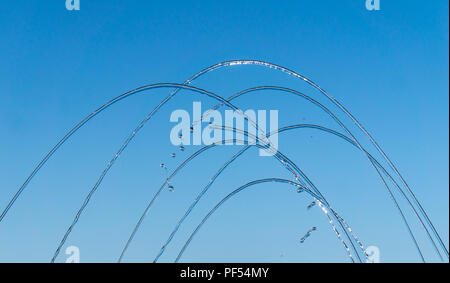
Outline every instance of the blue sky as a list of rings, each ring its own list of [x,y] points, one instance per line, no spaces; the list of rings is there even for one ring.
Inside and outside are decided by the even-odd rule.
[[[395,163],[422,203],[448,248],[449,230],[449,146],[448,117],[449,36],[448,1],[381,1],[381,11],[367,11],[364,0],[334,1],[136,1],[81,1],[81,11],[67,11],[63,0],[37,1],[16,0],[3,3],[0,18],[0,132],[4,134],[0,140],[0,208],[4,208],[14,193],[41,159],[62,136],[85,116],[110,99],[128,90],[150,83],[167,82],[181,83],[197,71],[219,62],[234,59],[258,59],[285,66],[311,78],[346,106],[374,136]],[[169,91],[162,89],[141,93],[115,105],[91,121],[62,147],[33,180],[0,225],[0,261],[48,261],[87,193],[125,138]],[[249,189],[222,206],[200,232],[185,254],[183,261],[257,261],[268,262],[349,261],[319,208],[305,210],[311,199],[284,185],[265,184]],[[138,135],[114,166],[89,204],[57,260],[64,262],[66,245],[80,247],[81,261],[116,261],[130,232],[146,204],[165,178],[160,162],[173,169],[199,147],[189,147],[183,153],[169,143],[170,113],[177,109],[191,110],[193,101],[202,101],[205,110],[215,104],[211,99],[184,91],[161,110]],[[301,130],[280,135],[280,150],[300,165],[366,245],[379,246],[382,261],[420,261],[419,257],[386,191],[362,154],[338,139],[312,130]],[[175,192],[164,191],[126,255],[125,261],[151,261],[185,209],[224,161],[237,151],[239,147],[222,147],[200,157],[174,179]],[[232,190],[249,181],[269,177],[290,178],[283,168],[269,157],[259,157],[253,148],[221,176],[190,217],[161,260],[172,261],[190,233],[210,208]],[[245,66],[217,70],[196,81],[194,85],[227,97],[242,89],[262,85],[281,85],[302,91],[330,107],[329,102],[314,89],[277,71],[255,66]],[[303,100],[272,90],[236,99],[236,104],[243,109],[278,109],[280,126],[298,123],[315,123],[338,130],[337,125],[321,112]],[[436,260],[435,253],[415,225],[427,259]],[[298,241],[314,225],[319,229],[302,245]]]

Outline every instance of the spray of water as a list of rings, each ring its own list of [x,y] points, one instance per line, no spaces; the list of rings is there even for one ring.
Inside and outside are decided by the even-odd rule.
[[[265,86],[263,87],[256,87],[241,91],[227,99],[227,101],[231,101],[236,98],[248,93],[264,90],[276,90],[285,92],[296,95],[303,98],[322,109],[347,132],[351,134],[347,127],[327,108],[321,104],[310,97],[302,93],[287,88],[272,86]],[[424,260],[423,255],[411,229],[405,216],[397,201],[392,192],[389,186],[384,179],[379,170],[379,166],[376,165],[371,155],[357,142],[356,138],[352,135],[351,141],[353,145],[357,146],[361,151],[367,155],[371,163],[372,163],[395,205],[399,211],[411,237],[423,262]],[[397,184],[390,174],[389,178],[395,182],[396,187],[403,195],[408,201],[411,207],[414,211],[428,235],[434,245],[434,243],[434,242],[425,225],[414,207],[406,196],[404,192],[398,184]],[[221,106],[220,104],[212,108],[217,109]],[[320,194],[316,189],[314,185],[311,186]],[[387,173],[383,166],[383,172]],[[208,115],[209,112],[206,112],[204,116]],[[200,121],[196,121],[195,120],[194,125]],[[376,163],[380,166],[379,162]],[[144,213],[145,215],[148,211]],[[435,247],[437,251],[436,244]]]
[[[145,87],[139,88],[138,91],[133,91],[117,97],[106,104],[99,109],[103,110],[107,107],[120,100],[130,96],[139,92],[145,89],[151,89],[167,87],[177,87],[195,92],[210,97],[219,101],[230,107],[247,120],[251,124],[258,129],[258,125],[248,117],[248,116],[235,106],[233,105],[222,97],[211,92],[198,88],[191,86],[177,84],[171,83],[161,83],[159,84],[155,84],[149,85]],[[95,184],[89,192],[80,208],[76,214],[72,222],[66,231],[55,252],[52,258],[51,262],[55,261],[67,239],[74,227],[78,222],[81,215],[87,206],[91,198],[98,188],[111,167],[125,147],[121,148],[119,151],[108,164]],[[168,100],[168,99],[162,101],[152,113],[156,113]],[[269,144],[271,143],[266,138],[266,143]],[[11,205],[16,200],[14,199]]]
[[[251,145],[248,145],[241,150],[222,166],[219,170],[213,177],[208,184],[195,199],[177,225],[174,229],[166,242],[163,246],[155,261],[161,256],[167,246],[173,238],[180,226],[201,198],[206,192],[216,179],[223,171],[227,167],[246,151]],[[299,124],[280,128],[277,132],[280,133],[291,130],[304,128],[308,128],[320,130],[324,132],[332,134],[343,139],[353,145],[356,146],[351,139],[342,134],[330,129],[316,125],[304,124]],[[162,187],[153,198],[151,203],[147,206],[145,211],[136,225],[119,259],[119,263],[121,261],[129,245],[142,222],[143,218],[146,216],[150,209],[151,205],[159,194]],[[351,233],[352,238],[357,242],[366,257],[364,247],[348,224],[339,215],[335,214],[334,215],[345,228],[347,230]],[[201,153],[217,145],[228,141],[223,140],[201,149],[188,158],[188,162],[200,154]],[[370,157],[381,170],[395,182],[395,181],[379,162],[369,154]],[[229,130],[242,132],[247,136],[249,135],[256,140],[259,138],[246,132],[234,128],[224,127],[219,127]],[[188,163],[185,161],[174,171],[177,172]],[[341,234],[336,233],[339,239]],[[333,212],[335,211],[330,207],[329,209]],[[293,175],[298,176],[295,171]],[[171,178],[176,174],[172,174],[170,178]],[[271,132],[270,135],[274,134],[275,132]],[[307,185],[302,182],[305,187]],[[333,230],[337,231],[334,227]]]
[[[215,174],[207,185],[197,196],[178,223],[170,235],[166,242],[161,248],[159,253],[154,260],[155,263],[160,258],[168,245],[171,241],[182,224],[200,200],[201,198],[208,190],[220,174],[232,163],[248,149],[249,149],[251,145],[247,145],[223,165]],[[295,180],[300,182],[305,187],[309,187],[299,177],[299,175],[307,179],[306,175],[299,169],[297,165],[288,159],[285,155],[278,151],[274,156],[277,159],[282,163],[284,167],[290,171],[293,175]],[[124,249],[119,260],[121,260],[133,237],[142,221],[137,224]],[[247,136],[259,142],[259,138],[245,131],[240,131],[246,136]],[[312,184],[314,190],[320,197],[322,201],[328,203],[324,197],[316,187]],[[337,220],[345,232],[344,223],[340,221],[341,217],[340,216]],[[280,130],[270,133],[270,135],[284,131],[285,128],[281,128]],[[234,128],[224,127],[220,127],[228,130],[239,131]],[[216,143],[217,144],[223,144],[227,140],[223,140]],[[148,206],[143,215],[144,217],[148,212],[149,208]],[[333,224],[331,222],[333,230],[337,231]],[[299,128],[303,126],[307,129],[308,125],[301,125]],[[358,253],[355,248],[358,259],[360,259]],[[339,239],[341,234],[337,233]],[[272,148],[268,148],[271,150],[276,150]],[[352,243],[351,239],[348,240]],[[256,144],[257,147],[260,144]],[[289,165],[292,164],[292,167]]]
[[[249,65],[262,66],[281,71],[289,75],[300,79],[313,87],[325,96],[349,118],[350,118],[375,147],[385,160],[396,177],[400,179],[402,184],[406,190],[406,194],[391,174],[386,174],[387,170],[379,165],[363,148],[359,142],[343,123],[341,125],[338,120],[335,120],[347,133],[353,144],[361,150],[365,154],[389,192],[391,198],[402,215],[405,223],[406,219],[393,195],[379,170],[391,180],[402,195],[406,199],[426,231],[439,256],[442,260],[441,250],[448,260],[449,254],[441,238],[427,214],[411,189],[393,163],[374,139],[355,117],[340,103],[323,89],[309,79],[293,71],[278,65],[266,62],[255,60],[234,60],[219,63],[203,70],[194,75],[183,84],[177,84],[165,83],[148,85],[127,92],[109,101],[90,114],[69,131],[44,157],[13,196],[0,215],[0,221],[1,223],[11,208],[30,182],[42,167],[59,148],[80,128],[85,125],[88,121],[110,106],[123,99],[146,90],[158,88],[173,88],[172,92],[155,107],[127,138],[109,163],[96,183],[89,193],[62,240],[52,260],[54,261],[65,241],[94,193],[113,164],[128,145],[137,133],[152,116],[180,90],[184,89],[203,94],[218,100],[220,103],[217,107],[225,105],[234,109],[242,115],[244,115],[241,111],[223,98],[212,93],[195,87],[189,86],[194,80],[212,71],[225,67],[230,67],[242,65]],[[262,89],[274,89],[294,93],[307,99],[309,99],[297,92],[279,87],[259,87]],[[310,185],[312,190],[316,191],[316,187],[312,186],[310,181],[306,176],[302,176],[307,184]],[[255,90],[247,90],[235,96],[244,94]],[[270,146],[270,141],[265,140],[265,147]],[[423,261],[424,260],[421,252],[416,242],[417,247]],[[437,247],[435,241],[437,242],[441,249]],[[407,225],[411,235],[413,234]],[[433,235],[429,234],[429,228]],[[331,116],[335,116],[330,111]],[[351,233],[351,229],[346,229]]]
[[[218,208],[222,206],[225,202],[244,190],[253,186],[264,183],[278,183],[287,184],[293,186],[297,189],[299,188],[304,191],[311,195],[312,197],[317,199],[318,197],[316,194],[300,184],[290,180],[277,178],[268,178],[266,179],[261,179],[250,182],[238,188],[230,193],[225,197],[211,209],[198,225],[195,230],[191,233],[188,239],[180,251],[175,261],[175,262],[179,262],[179,261],[187,248],[193,239],[200,229]],[[352,258],[350,253],[351,260]]]

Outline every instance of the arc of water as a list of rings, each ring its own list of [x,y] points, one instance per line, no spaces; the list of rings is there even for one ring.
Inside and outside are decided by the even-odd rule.
[[[366,154],[373,164],[381,170],[391,181],[402,194],[409,203],[419,220],[421,219],[414,207],[409,201],[404,192],[396,181],[378,161],[367,151],[363,147],[359,147],[354,140],[340,133],[330,129],[317,125],[300,124],[298,125],[294,125],[283,127],[276,131],[269,133],[269,135],[276,133],[281,133],[288,130],[296,129],[305,127],[317,129],[327,132],[344,139],[345,140],[356,147],[361,151]],[[397,200],[389,186],[386,182],[381,174],[378,175],[382,180],[395,206],[399,212],[410,236],[421,258],[422,262],[425,262],[425,259],[414,234]],[[353,238],[358,244],[363,251],[364,256],[367,256],[362,244],[346,223],[339,215],[334,215],[340,224],[340,225],[345,227],[343,232],[346,232],[345,228],[349,231]],[[253,136],[251,137],[257,139],[259,138],[243,130],[225,126],[215,126],[226,130],[240,132],[247,136]],[[323,199],[328,207],[334,214],[334,211],[324,197]],[[318,191],[314,184],[310,183],[314,189]],[[425,230],[424,222],[420,221]],[[340,238],[339,234],[337,233],[338,238]],[[440,256],[440,252],[436,253]],[[307,178],[305,174],[305,178]],[[349,239],[351,241],[350,236]]]
[[[102,180],[104,174],[91,191],[82,206],[78,212],[72,224],[67,231],[56,252],[54,258],[52,259],[52,263],[59,252],[60,249],[66,240],[68,235],[69,235],[73,227],[78,221],[78,219],[88,202],[91,197],[93,192],[95,192],[95,191]],[[319,108],[320,107],[324,110],[350,134],[357,143],[358,143],[356,139],[351,133],[345,126],[335,115],[319,104]],[[257,90],[262,89],[277,89],[285,91],[289,90],[285,88],[269,87],[262,87],[260,88],[255,88],[251,90],[248,90],[248,92]],[[300,93],[294,91],[294,94],[295,93],[305,98],[310,101],[314,102],[312,99],[307,96]],[[226,100],[222,98],[220,101],[223,103],[227,104],[227,100]],[[382,179],[381,173],[380,175],[375,165],[374,168],[376,169]],[[234,109],[238,109],[235,106]],[[108,171],[104,171],[106,175],[106,173]],[[244,115],[246,114],[241,113]],[[423,258],[422,254],[421,257]],[[116,157],[118,156],[117,154]],[[391,196],[392,198],[392,193]]]
[[[198,195],[174,228],[169,237],[161,248],[157,256],[155,257],[154,262],[157,262],[164,252],[166,248],[173,238],[181,225],[203,196],[222,172],[233,162],[247,150],[251,147],[249,144],[237,153],[229,160],[222,165],[220,169],[216,172],[209,182]],[[285,158],[279,159],[275,153],[274,156],[276,158],[295,176],[296,180],[300,181],[303,186],[308,186],[297,177],[298,172],[302,177],[307,178],[305,174],[291,161],[280,152],[277,153]],[[119,259],[119,263],[121,261],[130,243],[142,222],[143,217],[147,214],[150,208],[148,205],[132,233],[125,246]],[[340,234],[335,228],[332,220],[330,218],[330,224],[338,237],[348,251],[349,257],[353,262],[353,258],[347,246],[343,241]],[[357,251],[352,242],[352,241],[346,231],[345,225],[341,222],[340,218],[335,217],[341,226],[352,245],[359,260],[361,261]],[[312,183],[315,194],[317,190],[320,199],[329,205],[327,201],[316,187]],[[259,138],[245,131],[238,131],[243,133],[244,135],[252,138],[259,142]],[[286,164],[292,164],[296,171],[291,170]],[[227,141],[223,140],[215,143],[216,144],[222,144]],[[154,197],[151,203],[159,195],[160,189]],[[235,128],[223,127],[219,127],[222,128],[233,129]],[[276,149],[270,148],[270,150],[276,151]],[[279,132],[281,129],[274,132]],[[329,217],[328,213],[326,217]],[[273,131],[270,135],[274,133]]]
[[[55,252],[51,262],[54,262],[60,251],[62,247],[66,241],[72,230],[79,220],[80,217],[90,200],[92,196],[95,192],[101,183],[104,177],[107,173],[121,152],[119,151],[110,162],[105,169],[94,186],[90,191],[76,215],[74,219],[64,235],[60,243]],[[200,93],[206,94],[206,95],[216,99],[223,104],[225,104],[236,110],[240,114],[245,117],[248,121],[252,123],[255,128],[259,129],[257,124],[249,119],[247,115],[234,106],[229,102],[223,98],[215,94],[196,88],[192,87],[188,87],[184,85],[180,85],[180,88],[190,89]],[[169,99],[167,98],[156,107],[152,113],[154,113]],[[265,142],[270,144],[270,141],[266,138]],[[344,124],[340,123],[345,129],[346,129]],[[307,182],[311,184],[311,182],[306,178]],[[332,113],[329,114],[333,117],[335,117]],[[336,120],[338,123],[339,121],[336,116]],[[123,144],[126,146],[128,143]],[[305,96],[307,99],[309,97]]]
[[[325,112],[346,132],[348,133],[350,137],[354,142],[357,147],[361,150],[361,152],[365,153],[368,159],[387,190],[390,197],[393,201],[396,208],[400,210],[400,207],[392,192],[379,171],[373,162],[368,153],[362,146],[356,138],[340,119],[330,110],[322,104],[310,97],[298,91],[283,87],[275,86],[261,86],[244,90],[235,94],[226,100],[231,101],[245,94],[256,91],[263,90],[276,90],[285,92],[293,94],[303,98],[322,109]],[[419,220],[426,233],[436,252],[440,259],[443,260],[440,252],[428,229],[419,214],[411,201],[400,186],[396,185],[397,188],[405,199],[407,200],[408,204],[412,209]],[[419,248],[419,254],[423,262],[425,262],[425,260],[422,253]],[[215,106],[214,105],[213,110],[217,109],[223,104],[219,104]],[[403,215],[403,212],[399,210],[405,220],[406,223],[406,219]],[[408,226],[408,230],[411,231],[409,224],[405,224]],[[413,236],[413,241],[417,243],[416,239]]]
[[[372,164],[377,172],[388,192],[396,207],[399,211],[403,220],[414,243],[423,262],[424,261],[424,257],[416,240],[405,216],[393,194],[388,185],[385,181],[383,177],[374,164],[372,159],[368,153],[358,142],[343,123],[327,108],[321,104],[310,97],[302,93],[287,88],[272,86],[265,86],[261,87],[257,87],[244,90],[232,96],[226,100],[230,101],[238,97],[250,92],[262,90],[278,90],[294,94],[299,96],[316,105],[323,110],[334,120],[348,133],[352,136],[352,140],[355,146],[359,147],[360,150],[368,156],[369,160]],[[426,227],[421,219],[418,214],[414,207],[406,196],[401,187],[397,185],[397,187],[403,195],[408,201],[410,205],[418,217],[433,244],[434,242]],[[217,105],[212,109],[217,109],[221,105]],[[437,250],[436,244],[434,245],[436,249]],[[316,189],[313,185],[312,188]],[[204,114],[207,115],[208,112]],[[384,172],[386,170],[383,168]],[[306,178],[307,182],[309,180]],[[315,192],[321,193],[317,191]]]
[[[178,223],[161,249],[154,261],[155,263],[163,253],[166,247],[171,241],[181,225],[196,205],[200,199],[206,192],[215,180],[223,171],[230,164],[246,150],[251,146],[249,145],[236,154],[218,170],[214,176],[203,190],[198,195]],[[269,135],[295,129],[304,128],[309,128],[318,129],[342,138],[354,146],[357,147],[356,143],[351,139],[340,133],[327,128],[316,125],[301,124],[299,125],[293,125],[281,128],[279,130],[269,133]],[[363,254],[367,257],[363,244],[361,242],[343,218],[336,214],[334,210],[330,207],[328,207],[335,217],[342,222],[344,231],[346,229],[350,232],[352,237],[358,244]],[[225,126],[212,125],[216,128],[239,132],[256,140],[259,138],[243,130]],[[395,180],[392,177],[379,162],[364,149],[363,150],[375,163],[394,183],[398,187],[399,187]],[[340,234],[335,228],[332,220],[328,214],[328,211],[324,208],[321,202],[321,209],[329,219],[330,224],[341,242],[343,242],[344,247],[348,250],[348,248],[341,238]],[[119,259],[120,262],[133,237],[142,221],[142,216],[140,221],[136,226],[123,251]],[[420,254],[422,254],[416,240],[400,207],[398,207],[415,244],[418,249]],[[224,140],[215,143],[218,144],[223,144]],[[149,209],[147,206],[146,212],[142,215],[145,216]],[[395,203],[397,203],[394,196]]]
[[[210,210],[193,232],[191,234],[179,253],[175,261],[178,262],[185,251],[187,247],[188,247],[192,240],[211,215],[221,206],[228,200],[232,197],[246,189],[255,185],[264,183],[273,182],[286,184],[294,186],[298,188],[302,188],[306,192],[315,198],[318,197],[313,192],[299,184],[290,180],[277,178],[268,178],[264,179],[261,179],[250,182],[240,187],[233,191],[225,197],[217,204]]]
[[[157,198],[163,189],[166,185],[167,180],[157,191],[148,205],[144,211],[129,238],[119,258],[120,263],[125,253],[139,228],[154,202]],[[169,181],[190,161],[201,153],[205,152],[206,150],[218,145],[222,142],[218,142],[204,147],[193,154],[180,164],[168,178]],[[285,167],[287,169],[296,176],[298,176],[296,172],[286,164],[294,164],[286,156],[280,157],[281,153],[279,152],[273,155],[273,156],[281,162]],[[224,169],[230,163],[239,156],[250,147],[247,146],[235,155],[227,164],[222,167]],[[259,144],[253,145],[267,150],[268,149],[272,151],[275,149],[271,148],[268,148]],[[215,177],[210,181],[214,181],[220,174],[220,172],[218,172]],[[225,142],[232,141],[230,142],[240,141],[236,139],[231,140],[225,140]],[[302,186],[307,186],[301,179],[297,179],[304,185]],[[297,166],[296,170],[302,172],[299,174],[304,174]]]
[[[89,192],[80,208],[76,214],[71,224],[68,228],[58,246],[51,260],[52,264],[56,259],[59,254],[62,247],[76,224],[77,224],[82,213],[87,206],[89,202],[93,195],[96,191],[114,162],[118,157],[125,147],[121,147],[121,151],[118,152],[108,164],[95,184]],[[258,125],[248,117],[248,116],[235,106],[222,97],[218,95],[208,91],[198,88],[192,86],[170,83],[162,83],[156,84],[149,85],[145,87],[139,88],[139,92],[145,89],[152,89],[166,87],[171,87],[175,86],[183,89],[190,90],[194,92],[202,94],[215,99],[223,103],[233,109],[242,116],[257,129],[259,129]],[[114,103],[124,98],[137,93],[137,91],[133,91],[120,96],[119,96],[112,100]],[[166,99],[157,106],[152,113],[156,113],[168,99]],[[264,141],[266,145],[270,145],[270,141],[266,137],[265,133],[261,130],[264,135]],[[102,111],[113,103],[108,103],[101,107]]]
[[[335,98],[317,84],[308,78],[294,71],[282,66],[268,62],[257,60],[230,60],[213,65],[203,70],[196,74],[190,79],[187,81],[190,83],[197,78],[214,70],[224,67],[242,65],[258,65],[281,71],[287,74],[300,79],[304,81],[316,89],[326,97],[343,112],[348,117],[352,120],[355,124],[368,138],[378,151],[383,157],[391,168],[400,179],[415,203],[425,220],[428,224],[447,258],[449,258],[449,252],[441,238],[433,223],[408,184],[394,164],[383,150],[371,135],[355,117]],[[438,257],[441,257],[440,252]]]
[[[424,217],[431,228],[441,247],[444,251],[448,259],[448,252],[439,235],[425,211],[406,182],[393,164],[371,136],[353,116],[334,98],[316,84],[307,78],[293,71],[278,65],[266,62],[255,60],[233,60],[216,64],[205,69],[196,74],[186,81],[185,85],[189,84],[197,78],[209,72],[217,69],[223,67],[239,65],[259,65],[279,70],[293,76],[301,79],[311,85],[325,95],[347,115],[351,118],[354,123],[365,133],[380,152],[395,172],[401,179],[403,184],[407,187],[408,191],[412,196],[421,213]],[[32,172],[10,201],[0,216],[0,222],[2,221],[14,203],[28,184],[40,169],[61,145],[75,132],[88,121],[104,109],[112,104],[134,92],[139,92],[146,89],[142,87],[128,92],[110,101],[89,115],[64,136],[41,161],[38,165]],[[148,121],[160,106],[157,106],[139,125],[130,135],[126,140],[118,152],[117,157],[126,147],[147,120]],[[179,87],[172,83],[173,88],[176,88],[159,104],[163,104],[166,102],[183,87]]]
[[[320,103],[308,96],[300,92],[287,88],[275,86],[263,86],[259,87],[256,87],[244,90],[235,94],[226,100],[231,101],[245,94],[256,91],[265,90],[279,90],[299,96],[314,104],[323,110],[348,133],[349,133],[354,144],[356,146],[364,153],[368,156],[369,160],[379,176],[387,190],[389,195],[393,201],[395,206],[399,212],[417,249],[422,261],[425,261],[417,241],[414,236],[409,224],[395,197],[379,171],[373,162],[374,162],[369,153],[363,148],[345,125],[330,110]],[[441,255],[434,241],[425,224],[416,209],[403,190],[389,173],[389,178],[395,183],[396,187],[405,198],[419,220],[422,226],[426,232],[438,255],[442,259]],[[218,104],[211,109],[213,110],[217,109],[223,104]],[[208,115],[209,111],[207,111],[204,116]],[[387,172],[384,167],[382,171]],[[200,121],[195,121],[194,124],[198,122]]]

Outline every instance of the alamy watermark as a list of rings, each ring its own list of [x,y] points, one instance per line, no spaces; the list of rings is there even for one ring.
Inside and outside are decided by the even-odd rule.
[[[79,11],[80,9],[80,0],[66,0],[65,4],[66,8],[66,9],[70,11],[75,10]]]
[[[278,110],[269,110],[269,129],[267,129],[267,110],[254,110],[250,109],[245,111],[239,110],[225,110],[225,120],[222,116],[222,113],[216,110],[208,110],[202,114],[201,102],[193,102],[192,120],[188,111],[180,109],[172,112],[169,121],[177,123],[172,129],[170,133],[170,140],[172,144],[176,146],[221,144],[228,145],[242,145],[246,143],[252,145],[258,143],[267,147],[259,150],[259,156],[274,156],[278,150]],[[203,128],[204,123],[208,124]],[[223,139],[223,132],[225,133]]]
[[[365,5],[367,10],[371,11],[375,10],[377,11],[381,9],[380,5],[380,1],[382,0],[366,0]],[[70,11],[76,10],[79,11],[80,9],[80,0],[66,0],[65,3],[66,9]]]
[[[366,9],[370,11],[377,10],[377,11],[381,9],[380,6],[380,0],[366,0]]]
[[[365,252],[367,255],[366,263],[380,263],[380,249],[376,246],[370,246],[366,248]]]
[[[68,257],[65,262],[68,263],[80,263],[80,249],[76,246],[70,246],[66,248],[65,252]]]

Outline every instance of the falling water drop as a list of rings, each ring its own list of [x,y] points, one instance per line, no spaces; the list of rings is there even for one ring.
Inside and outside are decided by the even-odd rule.
[[[304,243],[306,239],[310,237],[312,232],[317,230],[317,229],[315,226],[313,227],[309,230],[307,232],[300,240],[300,243]]]
[[[175,153],[171,153],[171,157],[174,158],[176,157],[176,154]]]
[[[178,148],[182,151],[184,151],[185,150],[184,146],[181,146]]]
[[[169,184],[168,173],[168,169],[164,163],[162,163],[161,162],[160,167],[164,169],[164,173],[165,177],[167,183]]]
[[[170,185],[169,184],[168,188],[170,192],[173,192],[174,190],[174,186]]]
[[[307,206],[307,210],[308,210],[315,206],[316,204],[316,203],[314,200],[312,203]]]

